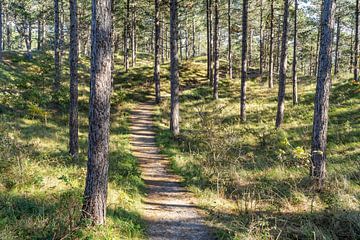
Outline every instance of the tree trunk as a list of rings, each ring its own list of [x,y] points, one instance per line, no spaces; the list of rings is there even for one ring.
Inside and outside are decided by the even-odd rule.
[[[354,43],[353,34],[354,32],[352,28],[351,31],[351,37],[350,48],[350,52],[349,67],[349,72],[352,73],[353,63],[353,49]]]
[[[132,67],[134,67],[136,63],[135,62],[136,55],[135,46],[135,40],[136,36],[135,33],[135,29],[136,27],[134,18],[135,6],[135,1],[132,1],[132,5],[131,12],[132,13],[131,20],[131,39],[132,55]]]
[[[270,42],[269,49],[269,79],[268,84],[269,88],[273,88],[273,80],[274,62],[274,52],[273,54],[274,46],[274,40],[273,42],[274,34],[274,0],[271,0],[270,19],[270,34],[269,38]]]
[[[54,92],[57,93],[60,89],[60,80],[61,76],[60,65],[60,61],[59,42],[59,4],[58,0],[54,0],[54,47],[54,57],[55,71],[55,75],[53,87]]]
[[[262,81],[263,72],[264,58],[264,42],[263,37],[264,39],[263,28],[263,0],[260,0],[260,37],[260,50],[259,63],[260,77],[260,81]]]
[[[210,0],[206,0],[206,15],[207,33],[207,77],[210,81],[210,77],[211,61],[211,53],[210,44],[211,40],[210,35],[211,30],[210,27],[210,3],[209,5]]]
[[[248,45],[247,40],[248,36],[247,32],[248,24],[248,0],[243,0],[243,6],[242,27],[242,47],[241,68],[241,99],[240,103],[241,107],[240,116],[242,122],[246,122],[246,89],[247,69],[247,47]]]
[[[163,65],[165,61],[165,57],[164,53],[165,55],[164,46],[164,38],[165,40],[164,32],[165,28],[163,27],[165,26],[164,19],[164,14],[162,14],[161,23],[161,48],[160,46],[161,52],[161,62]]]
[[[251,67],[253,63],[252,62],[252,51],[253,39],[254,31],[251,27],[250,32],[249,41],[248,56],[249,54],[248,59],[248,66]]]
[[[210,67],[209,71],[210,75],[209,79],[210,81],[210,86],[214,85],[213,84],[213,49],[213,43],[212,28],[213,30],[212,23],[212,0],[209,0],[209,36],[210,34],[209,39],[209,48],[208,57],[210,61]]]
[[[293,55],[292,74],[292,85],[293,89],[292,93],[293,103],[294,105],[298,103],[297,81],[297,18],[298,4],[298,0],[295,0],[294,5],[295,3],[294,18],[294,36],[293,51]]]
[[[319,69],[317,79],[317,84],[314,105],[313,131],[312,136],[311,161],[312,161],[311,168],[311,176],[315,178],[320,189],[321,189],[325,178],[326,170],[326,152],[327,134],[328,120],[329,98],[331,83],[331,75],[332,53],[331,44],[332,46],[332,37],[334,25],[335,1],[331,0],[324,0],[323,2],[321,18],[321,31],[319,59]]]
[[[124,35],[124,55],[125,71],[128,72],[129,68],[129,48],[128,44],[129,34],[129,29],[130,5],[130,0],[127,0],[126,3],[126,17],[124,25],[124,30],[125,28]]]
[[[2,42],[3,36],[3,28],[2,13],[2,7],[3,9],[2,2],[4,1],[0,0],[0,62],[2,62],[3,54],[3,46]]]
[[[92,49],[90,91],[89,129],[89,140],[88,159],[86,183],[84,195],[83,218],[90,219],[94,225],[100,225],[105,224],[107,195],[108,175],[109,134],[110,126],[110,107],[111,85],[112,78],[111,75],[111,62],[112,58],[111,41],[111,0],[92,0]]]
[[[155,49],[154,54],[155,52],[154,59],[154,77],[155,89],[156,103],[160,103],[161,99],[160,92],[160,53],[159,54],[160,46],[160,29],[159,10],[159,0],[155,0]]]
[[[170,70],[171,90],[171,108],[170,125],[170,129],[174,137],[178,136],[180,132],[179,121],[179,82],[178,61],[179,63],[178,54],[177,44],[178,36],[178,4],[177,0],[170,0],[170,40],[171,62]]]
[[[192,57],[195,58],[196,54],[196,50],[195,37],[195,33],[196,29],[195,24],[195,16],[193,16],[192,27]]]
[[[69,121],[69,152],[73,159],[78,159],[78,150],[79,146],[78,139],[78,31],[77,8],[77,0],[69,0],[70,12],[70,50],[69,54],[70,72],[70,98]]]
[[[7,50],[11,50],[11,31],[9,17],[9,12],[7,12],[6,17],[6,42]]]
[[[214,50],[213,54],[214,62],[214,71],[213,90],[213,97],[214,99],[218,99],[218,88],[219,68],[219,43],[218,39],[219,35],[219,0],[215,0],[214,5],[214,33],[213,42]]]
[[[335,59],[335,64],[334,73],[335,77],[339,72],[339,49],[340,33],[340,17],[338,17],[337,20],[337,27],[336,42]]]
[[[41,33],[42,35],[41,30],[42,30],[41,27],[41,20],[39,17],[37,20],[37,29],[38,27],[37,32],[37,50],[40,51],[41,49]]]
[[[355,38],[354,57],[354,79],[355,81],[359,81],[359,68],[358,64],[359,50],[359,2],[360,0],[356,0],[355,20]]]
[[[287,49],[288,27],[289,5],[289,0],[284,0],[284,5],[283,26],[282,37],[281,48],[281,52],[279,76],[279,84],[278,99],[278,103],[276,121],[276,128],[280,128],[282,123],[283,123],[284,114],[285,96],[286,78],[287,60]]]
[[[233,78],[233,74],[232,51],[232,45],[231,28],[231,0],[228,0],[228,63],[229,79],[231,79]]]

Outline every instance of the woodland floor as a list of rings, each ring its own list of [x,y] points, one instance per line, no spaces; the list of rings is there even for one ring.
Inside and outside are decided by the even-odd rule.
[[[169,161],[164,155],[160,154],[160,150],[156,145],[153,119],[154,111],[154,104],[147,102],[138,105],[131,115],[131,140],[132,152],[139,160],[140,167],[144,181],[146,185],[146,196],[144,201],[144,219],[147,223],[148,227],[147,231],[149,239],[165,239],[180,239],[209,240],[214,239],[210,229],[206,224],[201,213],[194,203],[195,200],[191,193],[186,190],[181,184],[181,178],[169,172]]]

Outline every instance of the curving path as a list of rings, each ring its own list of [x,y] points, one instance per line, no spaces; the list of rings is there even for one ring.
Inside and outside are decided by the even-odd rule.
[[[151,103],[142,103],[132,112],[131,121],[131,128],[132,139],[131,143],[133,153],[139,160],[142,177],[146,184],[147,192],[147,196],[144,202],[144,206],[143,217],[148,224],[148,228],[147,232],[149,239],[154,240],[211,240],[216,239],[212,236],[210,228],[206,225],[197,208],[194,204],[194,200],[191,194],[184,188],[180,185],[181,179],[168,171],[168,161],[165,156],[161,155],[158,148],[155,143],[155,133],[153,129],[153,117],[154,105]]]

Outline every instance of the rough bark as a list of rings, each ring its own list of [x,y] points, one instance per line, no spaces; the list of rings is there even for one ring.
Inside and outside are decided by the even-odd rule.
[[[232,54],[232,47],[231,24],[231,0],[228,0],[228,69],[229,79],[232,79],[233,77],[233,71]]]
[[[329,99],[331,83],[332,46],[332,37],[334,25],[335,1],[333,0],[324,0],[322,8],[321,27],[320,49],[319,56],[319,69],[317,79],[317,84],[314,105],[313,131],[312,136],[311,161],[312,161],[310,173],[312,177],[314,177],[321,190],[326,173],[326,151],[327,135],[328,119]]]
[[[60,81],[61,77],[60,64],[60,60],[59,41],[59,4],[58,0],[54,0],[54,56],[55,74],[53,88],[54,92],[57,93],[60,89]]]
[[[78,31],[77,8],[77,0],[69,0],[70,12],[70,50],[69,54],[70,74],[70,98],[69,121],[69,152],[73,159],[78,159],[78,151],[79,147],[78,138]]]
[[[295,3],[294,16],[294,35],[293,50],[293,54],[292,73],[292,95],[293,103],[294,105],[298,103],[298,99],[297,82],[297,18],[298,4],[298,0],[295,0],[294,5]]]
[[[2,0],[0,0],[0,62],[2,61],[3,55],[2,57],[3,53],[3,46],[2,42],[3,40],[2,41],[3,37],[3,27],[2,12],[3,12],[2,9],[3,8],[2,4]]]
[[[130,0],[127,0],[126,3],[126,16],[124,26],[124,57],[125,71],[128,72],[129,68],[129,49],[128,45],[129,37],[129,24],[130,18],[129,20],[130,14]]]
[[[178,4],[177,0],[170,0],[170,41],[171,63],[170,69],[171,91],[171,102],[170,125],[170,129],[174,137],[178,136],[180,132],[179,119],[179,75],[178,66],[179,62],[178,55],[177,43],[178,39]]]
[[[337,26],[336,41],[335,58],[334,69],[334,73],[336,76],[339,72],[339,50],[340,34],[340,17],[338,17],[337,20]]]
[[[285,102],[285,92],[286,80],[287,58],[287,49],[288,31],[288,27],[289,5],[289,0],[284,0],[284,4],[283,25],[282,37],[281,46],[281,51],[279,71],[279,82],[278,99],[278,103],[276,119],[276,128],[280,128],[282,123],[283,123],[284,114]]]
[[[260,80],[262,80],[263,73],[264,57],[264,43],[263,22],[263,0],[260,0],[260,34],[259,38],[260,43],[259,66],[260,76]]]
[[[111,75],[111,62],[112,58],[111,41],[111,0],[92,0],[92,46],[90,90],[89,130],[89,141],[88,158],[86,182],[84,197],[83,214],[83,218],[88,219],[95,225],[100,225],[105,223],[106,213],[107,189],[108,179],[108,164],[109,142],[110,118]]]
[[[161,99],[160,92],[160,44],[160,23],[159,14],[160,14],[159,10],[160,6],[159,5],[159,0],[155,0],[155,23],[154,21],[155,27],[155,37],[154,66],[154,77],[155,89],[156,103],[160,103]]]
[[[248,45],[247,40],[248,36],[247,31],[248,33],[247,27],[248,29],[248,0],[243,0],[243,6],[242,27],[242,46],[241,67],[241,90],[240,111],[240,117],[242,122],[246,122],[246,89],[247,69],[247,49]]]
[[[213,92],[213,99],[218,99],[218,90],[219,70],[219,39],[218,41],[219,33],[219,0],[215,0],[214,3],[214,35],[213,40],[214,51],[213,53],[214,63]]]
[[[269,79],[268,84],[269,88],[273,88],[273,80],[274,62],[274,52],[273,54],[274,48],[274,40],[273,42],[274,34],[274,0],[271,0],[270,13],[270,34],[269,38],[270,42],[269,47]]]
[[[355,65],[353,66],[354,72],[354,79],[355,81],[359,81],[359,68],[358,64],[359,52],[359,2],[360,0],[356,0],[355,19],[355,34],[354,58],[353,64]]]

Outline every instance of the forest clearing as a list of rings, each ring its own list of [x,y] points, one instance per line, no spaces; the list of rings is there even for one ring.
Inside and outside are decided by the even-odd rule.
[[[197,1],[183,0],[91,0],[44,0],[0,0],[0,239],[182,239],[186,240],[245,239],[360,239],[360,97],[359,62],[359,0],[327,0],[317,1],[287,0],[202,0]]]

